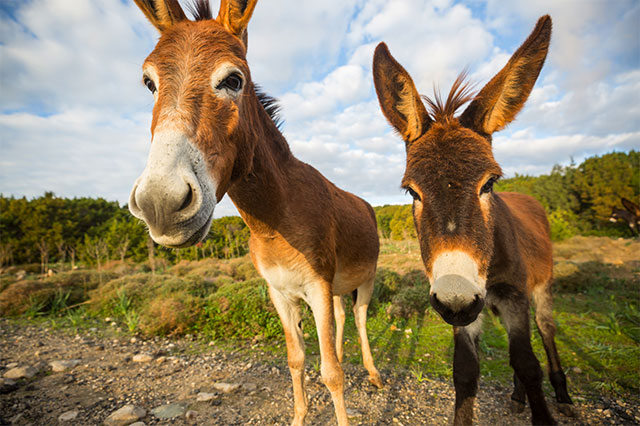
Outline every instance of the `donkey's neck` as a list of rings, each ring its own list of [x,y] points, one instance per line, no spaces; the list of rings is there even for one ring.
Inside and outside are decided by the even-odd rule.
[[[288,173],[293,163],[297,161],[290,151],[287,141],[255,97],[257,121],[252,124],[254,139],[247,144],[253,147],[253,156],[247,173],[231,185],[228,191],[229,196],[253,234],[266,235],[273,235],[279,224],[285,216],[287,187],[290,185]]]

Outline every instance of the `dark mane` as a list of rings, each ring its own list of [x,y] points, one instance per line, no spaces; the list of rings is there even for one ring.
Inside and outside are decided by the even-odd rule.
[[[429,107],[429,113],[435,122],[448,122],[454,118],[454,114],[461,106],[475,98],[474,84],[466,80],[468,76],[467,70],[463,70],[458,76],[452,86],[447,98],[446,102],[443,103],[440,92],[434,87],[434,100],[428,97],[423,95],[423,98]]]
[[[275,98],[268,95],[263,92],[260,86],[254,84],[254,89],[259,101],[275,125],[280,130],[283,123],[282,119],[280,116],[280,106]]]
[[[195,21],[214,19],[209,0],[193,0],[193,2],[186,5],[187,9],[192,16]]]

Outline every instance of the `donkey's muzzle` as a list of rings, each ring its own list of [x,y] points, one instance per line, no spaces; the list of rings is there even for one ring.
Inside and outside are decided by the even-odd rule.
[[[206,167],[206,163],[200,151],[192,145],[183,133],[163,131],[155,134],[151,148],[147,165],[135,184],[130,195],[129,208],[133,215],[143,220],[148,226],[150,234],[154,241],[162,245],[175,248],[193,245],[206,236],[211,223],[216,202],[215,195],[215,187]]]
[[[432,306],[447,323],[456,326],[465,326],[475,321],[484,306],[484,298],[481,291],[476,285],[460,275],[451,274],[443,276],[435,281],[431,289],[430,300]]]

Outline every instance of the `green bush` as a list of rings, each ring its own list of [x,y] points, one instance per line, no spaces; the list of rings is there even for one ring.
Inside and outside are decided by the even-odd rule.
[[[577,225],[578,217],[572,212],[564,210],[557,210],[548,215],[551,234],[551,239],[554,241],[561,241],[579,234],[580,231]]]
[[[198,324],[198,328],[208,335],[215,339],[220,338],[250,338],[260,334],[266,337],[281,336],[283,332],[279,318],[269,298],[266,282],[262,279],[252,279],[247,281],[228,283],[220,287],[217,292],[208,296],[204,303],[203,310],[204,314],[202,321]]]
[[[376,272],[372,300],[371,304],[390,302],[393,296],[398,292],[401,284],[401,276],[396,272],[386,268],[379,268]]]
[[[388,308],[387,313],[393,317],[399,317],[407,319],[413,316],[425,314],[424,313],[429,304],[429,286],[419,285],[420,286],[403,287],[393,298],[391,303]]]

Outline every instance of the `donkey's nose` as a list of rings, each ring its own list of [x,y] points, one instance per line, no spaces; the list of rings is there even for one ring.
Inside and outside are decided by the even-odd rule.
[[[154,174],[141,176],[135,184],[130,196],[129,208],[133,215],[145,221],[149,227],[153,238],[170,233],[171,227],[187,221],[196,214],[201,203],[201,192],[195,173],[180,173],[169,176]]]
[[[430,302],[432,306],[441,316],[445,321],[452,325],[459,326],[464,326],[469,324],[475,320],[484,307],[484,299],[477,286],[465,278],[459,275],[452,274],[443,276],[435,281],[432,287],[430,298]]]

